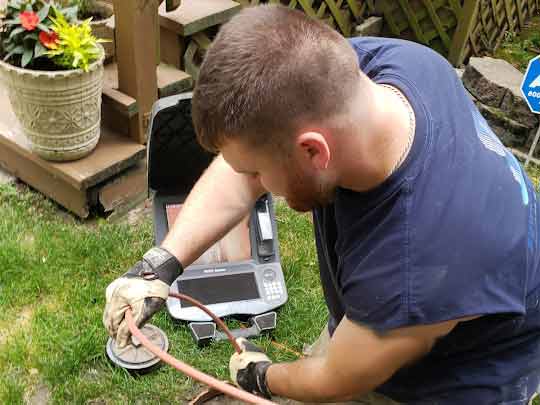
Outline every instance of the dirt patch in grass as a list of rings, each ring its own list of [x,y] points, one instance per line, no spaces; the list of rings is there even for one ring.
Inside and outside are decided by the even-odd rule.
[[[12,336],[22,330],[28,329],[34,310],[32,306],[28,305],[23,308],[18,314],[14,320],[8,321],[2,323],[0,329],[0,347],[4,345],[8,340]]]
[[[11,317],[0,322],[0,348],[7,343],[10,338],[15,335],[22,332],[27,332],[30,328],[31,324],[31,320],[37,307],[36,303],[31,305],[27,305],[21,308],[15,317]],[[40,301],[39,306],[43,308],[52,309],[58,308],[59,304],[48,298]]]
[[[30,388],[25,394],[25,403],[28,405],[44,405],[50,403],[51,395],[49,389],[46,385],[42,383],[38,383],[38,384]]]

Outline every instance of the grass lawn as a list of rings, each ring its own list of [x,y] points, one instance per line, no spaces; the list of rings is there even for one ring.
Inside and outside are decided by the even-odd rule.
[[[151,374],[136,378],[109,364],[104,351],[107,336],[101,320],[104,303],[104,291],[108,283],[120,275],[153,244],[152,223],[147,219],[134,226],[101,221],[94,226],[85,225],[69,216],[58,214],[58,208],[39,194],[13,185],[0,186],[0,343],[0,404],[17,404],[32,398],[50,398],[53,403],[109,404],[126,403],[185,403],[200,387],[170,367],[163,367]],[[282,204],[277,207],[283,263],[290,297],[288,304],[279,312],[278,327],[272,338],[291,349],[301,353],[304,343],[315,340],[326,321],[326,312],[319,283],[311,224],[308,216],[294,214]],[[201,350],[192,341],[186,327],[174,324],[164,312],[153,318],[153,323],[165,331],[171,344],[170,354],[222,379],[228,379],[228,360],[233,350],[227,342],[218,343]],[[270,344],[270,338],[263,338],[258,341],[274,359],[282,361],[295,359],[294,354]]]
[[[168,366],[145,376],[135,378],[108,363],[104,350],[107,336],[101,322],[104,300],[104,291],[109,282],[121,274],[153,244],[151,221],[147,218],[135,225],[113,224],[103,220],[93,225],[85,225],[68,215],[60,215],[57,207],[44,197],[21,186],[3,185],[0,189],[0,343],[0,404],[17,404],[33,399],[50,399],[51,403],[100,404],[129,404],[185,403],[200,387]],[[296,352],[301,352],[304,344],[314,340],[326,321],[326,312],[319,283],[310,216],[296,214],[282,204],[278,204],[277,211],[282,257],[289,294],[289,302],[279,313],[278,326],[272,338]],[[164,312],[153,318],[153,323],[165,331],[171,343],[170,354],[222,379],[228,378],[228,360],[233,349],[225,341],[200,350],[194,345],[186,328],[173,323]],[[269,337],[257,340],[274,360],[283,361],[295,359],[295,354],[271,344]],[[538,186],[540,171],[532,168],[529,172]]]

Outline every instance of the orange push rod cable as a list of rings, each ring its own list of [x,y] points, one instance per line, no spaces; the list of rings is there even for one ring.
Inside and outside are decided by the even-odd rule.
[[[151,343],[142,333],[135,323],[130,309],[127,309],[125,316],[129,329],[133,336],[137,337],[143,346],[163,361],[180,371],[204,384],[220,391],[227,395],[251,404],[256,404],[277,405],[276,403],[254,395],[221,381],[202,372],[175,358]],[[214,314],[200,302],[184,294],[169,293],[169,296],[187,301],[201,309],[210,316],[227,336],[237,353],[243,352],[240,347],[223,321]]]

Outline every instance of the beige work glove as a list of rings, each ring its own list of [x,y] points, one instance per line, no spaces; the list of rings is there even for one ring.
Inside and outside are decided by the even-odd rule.
[[[125,317],[126,309],[131,308],[135,324],[140,327],[150,319],[165,303],[168,297],[170,285],[183,271],[182,266],[176,258],[163,248],[154,247],[145,254],[142,260],[138,262],[125,274],[112,282],[106,289],[106,304],[103,316],[103,323],[109,334],[115,341],[117,348],[122,348],[129,344],[131,335]]]
[[[244,338],[237,338],[236,340],[243,352],[239,354],[235,352],[231,357],[229,362],[230,376],[231,380],[238,386],[251,393],[257,395],[270,399],[272,395],[266,383],[266,373],[272,362],[264,352],[257,346]]]

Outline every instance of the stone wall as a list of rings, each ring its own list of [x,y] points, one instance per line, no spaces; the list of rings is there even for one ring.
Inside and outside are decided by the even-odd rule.
[[[506,61],[489,57],[472,57],[463,72],[458,71],[458,75],[462,74],[462,80],[465,87],[469,92],[478,108],[493,130],[506,146],[527,152],[531,145],[539,123],[538,115],[531,112],[521,93],[520,88],[523,78],[523,74]],[[540,155],[540,148],[536,148],[535,156]]]

